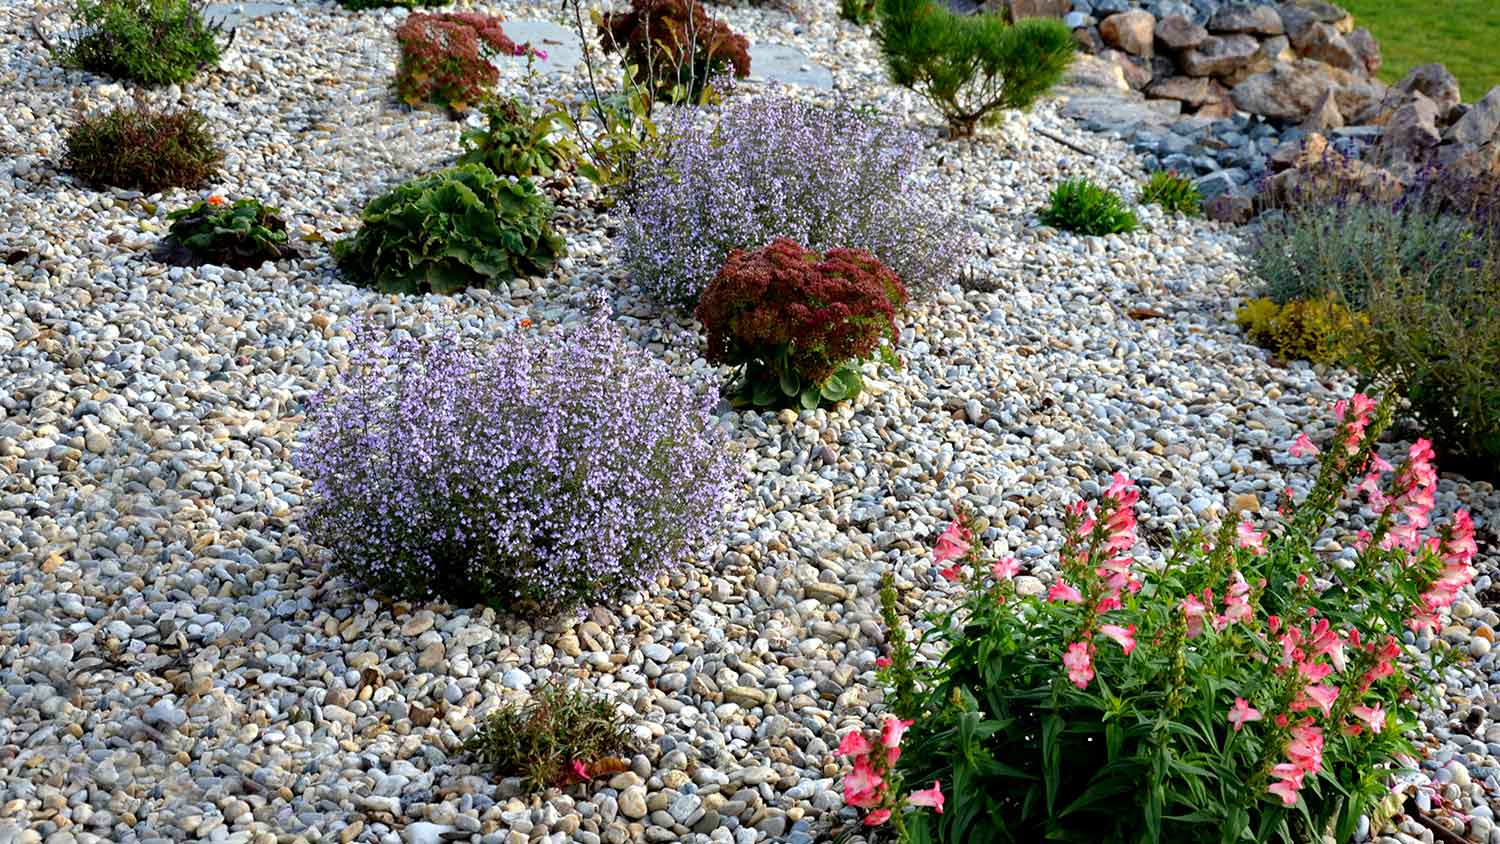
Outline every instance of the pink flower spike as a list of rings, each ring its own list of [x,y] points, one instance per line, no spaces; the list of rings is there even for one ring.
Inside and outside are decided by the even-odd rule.
[[[944,568],[940,568],[939,573],[944,579],[950,582],[958,582],[962,580],[962,570],[960,566],[955,565]]]
[[[1237,527],[1236,543],[1238,547],[1250,550],[1253,554],[1265,554],[1265,535],[1263,531],[1256,531],[1247,519],[1241,522]]]
[[[1079,590],[1059,578],[1051,584],[1047,596],[1049,601],[1059,601],[1069,603],[1083,603],[1083,597]]]
[[[1319,454],[1319,449],[1304,432],[1298,434],[1288,452],[1294,457],[1310,456]]]
[[[967,528],[959,522],[952,522],[936,542],[933,553],[934,560],[938,563],[942,563],[965,556],[969,552],[971,535]]]
[[[546,50],[533,49],[532,54],[538,59],[544,61],[548,59],[548,54]]]
[[[1236,732],[1240,731],[1245,723],[1262,720],[1263,716],[1261,712],[1250,705],[1246,699],[1237,697],[1228,715],[1228,719]]]
[[[571,761],[571,766],[574,773],[580,780],[588,780],[592,778],[582,760],[575,760]]]
[[[1127,627],[1110,624],[1101,624],[1098,629],[1101,633],[1118,643],[1126,655],[1130,654],[1136,646],[1135,634],[1137,625],[1132,624]]]
[[[892,666],[892,660],[888,657],[880,656],[875,661],[877,668],[884,668]]]
[[[1374,706],[1368,706],[1358,705],[1350,707],[1350,713],[1365,723],[1373,733],[1379,734],[1385,726],[1385,713],[1378,703]]]
[[[1020,572],[1020,563],[1013,557],[1005,557],[992,564],[991,569],[993,575],[997,580],[1004,579],[1009,579],[1014,577]]]
[[[877,826],[883,824],[890,818],[892,813],[890,809],[883,808],[870,813],[864,820],[864,824],[868,826]]]
[[[1321,709],[1325,717],[1329,715],[1334,704],[1339,694],[1339,687],[1328,684],[1309,684],[1304,689],[1304,694]]]
[[[851,772],[845,776],[843,786],[845,803],[860,808],[872,808],[880,804],[885,786],[883,778],[871,768],[867,756],[857,759]]]
[[[856,729],[851,731],[843,737],[838,748],[839,755],[847,757],[859,757],[867,754],[873,749],[860,730]]]
[[[1277,781],[1268,786],[1268,791],[1280,798],[1284,805],[1289,806],[1295,805],[1298,799],[1298,789],[1287,781]]]
[[[1062,660],[1068,674],[1069,680],[1081,689],[1087,687],[1094,675],[1094,671],[1092,667],[1092,656],[1089,645],[1084,642],[1076,642],[1068,646]]]
[[[941,780],[936,780],[931,788],[912,792],[908,797],[907,801],[909,805],[933,808],[937,814],[943,814],[944,796],[941,790]]]

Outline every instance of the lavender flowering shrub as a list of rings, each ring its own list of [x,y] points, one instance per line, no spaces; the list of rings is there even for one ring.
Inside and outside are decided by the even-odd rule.
[[[643,156],[626,199],[627,212],[622,230],[622,255],[634,277],[662,301],[693,305],[733,249],[755,250],[783,237],[819,253],[846,247],[869,252],[894,271],[916,299],[956,278],[955,264],[967,240],[963,220],[941,208],[916,172],[924,153],[919,135],[848,107],[826,109],[785,98],[766,96],[729,105],[714,124],[680,127],[672,141]]]
[[[362,584],[393,596],[482,602],[511,613],[545,615],[583,603],[611,599],[697,558],[716,541],[739,484],[736,463],[711,412],[717,397],[679,380],[662,364],[628,342],[601,312],[580,325],[543,338],[522,329],[481,346],[452,334],[421,340],[360,329],[348,369],[314,400],[308,416],[313,429],[296,460],[314,490],[304,523],[311,539],[331,552],[336,567]]]

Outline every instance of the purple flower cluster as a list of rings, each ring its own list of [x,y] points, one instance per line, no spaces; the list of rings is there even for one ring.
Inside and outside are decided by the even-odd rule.
[[[787,98],[768,95],[728,106],[713,124],[674,127],[670,141],[644,156],[626,199],[627,213],[622,229],[622,253],[633,277],[662,301],[693,304],[733,249],[754,250],[783,237],[820,252],[841,248],[864,249],[894,271],[915,297],[921,298],[954,279],[968,233],[962,220],[941,207],[916,171],[925,156],[919,135],[846,106],[826,109]]]
[[[711,410],[717,398],[674,377],[667,367],[627,341],[602,310],[583,323],[544,337],[522,327],[483,346],[449,332],[423,341],[361,327],[348,369],[315,399],[308,415],[312,429],[295,461],[312,482],[313,494],[303,523],[311,539],[331,553],[337,567],[361,583],[391,595],[417,599],[439,596],[467,603],[482,602],[514,614],[544,615],[620,595],[711,551],[740,487],[737,464]]]

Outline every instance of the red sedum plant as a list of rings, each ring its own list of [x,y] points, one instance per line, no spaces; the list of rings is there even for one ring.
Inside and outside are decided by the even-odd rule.
[[[673,102],[697,102],[713,77],[732,72],[735,78],[746,78],[750,71],[749,42],[745,37],[732,31],[725,22],[711,16],[697,0],[635,0],[629,10],[604,14],[596,23],[605,51],[621,52],[637,83],[651,89],[657,98]]]
[[[758,406],[798,403],[809,410],[823,401],[837,402],[857,395],[863,387],[857,364],[882,350],[889,356],[889,348],[881,345],[882,338],[897,339],[896,314],[907,304],[907,292],[897,276],[866,251],[835,248],[823,256],[788,239],[777,239],[767,246],[751,252],[734,249],[701,298],[695,314],[707,331],[708,361],[742,368],[741,397]]]
[[[894,773],[908,781],[950,783],[946,814],[908,813],[901,838],[913,841],[1297,842],[1350,839],[1362,814],[1379,815],[1392,768],[1415,766],[1406,732],[1416,721],[1415,700],[1429,667],[1403,656],[1402,634],[1431,631],[1471,577],[1475,526],[1463,510],[1442,527],[1433,523],[1436,480],[1431,443],[1419,439],[1398,469],[1375,454],[1375,441],[1390,419],[1390,406],[1359,395],[1334,407],[1340,425],[1324,451],[1318,479],[1302,501],[1286,498],[1279,518],[1267,524],[1227,521],[1213,536],[1189,532],[1157,564],[1135,559],[1137,488],[1117,474],[1098,502],[1069,507],[1058,574],[1044,594],[1016,588],[1024,566],[1013,557],[987,558],[974,536],[978,525],[963,515],[939,539],[934,554],[941,576],[965,590],[958,608],[935,616],[923,642],[942,654],[934,665],[919,665],[899,626],[894,589],[888,579],[881,600],[893,647],[881,661],[895,717],[914,721]],[[1364,497],[1369,531],[1360,533],[1349,553],[1328,560],[1313,547],[1350,490]],[[1289,446],[1296,458],[1319,453],[1304,433]]]
[[[402,52],[395,83],[398,96],[409,106],[432,102],[460,113],[484,97],[498,81],[498,70],[489,60],[495,55],[524,55],[529,48],[517,45],[503,32],[499,18],[476,12],[410,14],[395,34]]]

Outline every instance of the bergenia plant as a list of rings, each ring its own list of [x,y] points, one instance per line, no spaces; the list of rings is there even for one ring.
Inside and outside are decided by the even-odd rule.
[[[931,617],[920,647],[938,658],[920,666],[902,628],[894,584],[887,578],[882,601],[891,647],[880,663],[894,717],[914,722],[893,773],[897,780],[949,783],[946,814],[908,814],[902,837],[914,841],[1295,842],[1350,839],[1362,815],[1378,815],[1393,769],[1412,764],[1406,730],[1415,723],[1420,687],[1434,666],[1429,657],[1403,644],[1403,633],[1431,631],[1471,578],[1475,524],[1462,510],[1440,527],[1433,521],[1436,479],[1431,443],[1419,439],[1396,468],[1375,453],[1375,441],[1390,419],[1390,405],[1359,395],[1335,406],[1336,434],[1321,446],[1302,433],[1287,445],[1294,460],[1322,454],[1318,479],[1300,501],[1286,495],[1278,515],[1262,523],[1235,516],[1211,534],[1188,532],[1163,553],[1142,553],[1135,523],[1140,494],[1129,478],[1116,474],[1096,502],[1069,506],[1056,574],[1047,589],[1016,588],[1025,566],[1012,557],[989,558],[974,520],[962,513],[935,545],[936,572],[963,590],[957,608]],[[1364,524],[1339,554],[1314,550],[1351,494],[1364,497]]]

